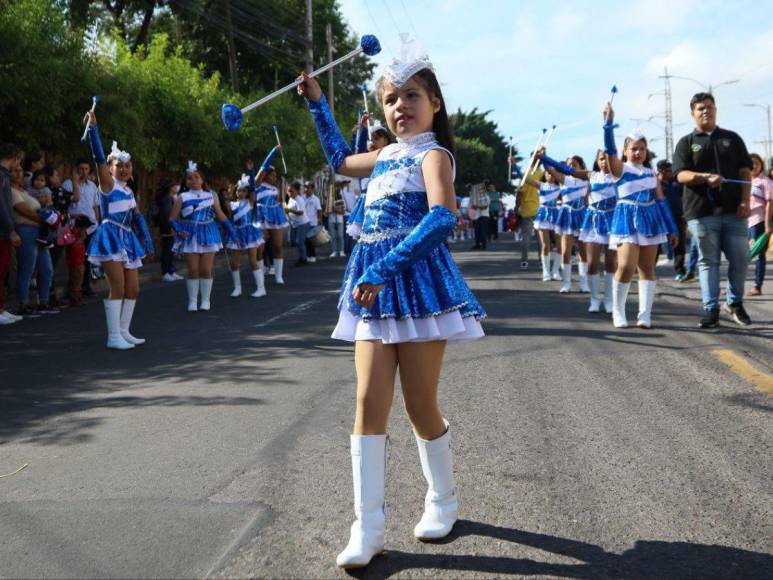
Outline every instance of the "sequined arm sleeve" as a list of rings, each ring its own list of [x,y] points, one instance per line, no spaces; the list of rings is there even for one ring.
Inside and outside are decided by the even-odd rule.
[[[237,238],[235,228],[230,220],[227,219],[221,222],[221,223],[226,231],[231,240],[237,241]]]
[[[88,130],[88,136],[93,159],[95,160],[98,165],[106,164],[106,159],[99,132],[97,126],[90,126]]]
[[[542,159],[542,164],[546,167],[552,168],[566,175],[574,175],[574,169],[566,163],[555,160],[545,154]]]
[[[442,206],[434,206],[430,211],[404,240],[391,250],[380,260],[370,266],[357,283],[357,285],[365,283],[375,285],[384,284],[397,275],[411,267],[416,262],[427,256],[449,237],[456,225],[456,216],[452,211]]]
[[[307,105],[311,114],[317,130],[322,147],[329,164],[336,170],[337,170],[347,157],[355,153],[347,143],[335,121],[329,108],[326,99],[323,94],[318,101],[313,101],[306,98]]]
[[[667,226],[668,230],[670,234],[678,236],[679,234],[679,229],[675,221],[669,205],[667,199],[661,199],[657,200],[657,204],[659,211],[663,218]]]
[[[607,122],[603,125],[604,135],[604,148],[606,153],[610,156],[617,156],[618,152],[616,146],[614,134],[614,129],[619,126],[611,122]]]
[[[276,146],[270,150],[263,162],[259,170],[266,173],[271,165],[272,161],[278,150],[278,146]],[[252,180],[253,187],[254,185],[254,177]]]
[[[133,224],[138,231],[141,237],[143,245],[148,253],[154,253],[154,246],[151,234],[143,215],[139,212],[135,212],[133,218]]]

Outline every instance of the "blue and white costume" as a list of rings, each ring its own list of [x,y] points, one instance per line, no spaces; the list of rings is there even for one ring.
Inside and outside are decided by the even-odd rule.
[[[560,189],[560,195],[562,204],[558,211],[555,226],[556,233],[563,235],[579,236],[585,215],[585,198],[588,188],[588,182],[569,175],[564,176],[564,182]]]
[[[142,266],[142,258],[146,256],[146,250],[133,229],[138,215],[135,211],[137,205],[132,191],[122,182],[114,179],[114,189],[109,193],[100,192],[99,197],[102,220],[95,233],[87,251],[89,262],[96,264],[108,261],[114,261],[123,262],[126,269],[135,269]],[[148,250],[152,251],[153,247],[149,232],[144,233],[140,224],[140,230]]]
[[[386,147],[380,152],[370,180],[364,206],[364,218],[359,243],[355,246],[347,266],[339,301],[339,320],[332,337],[347,341],[379,339],[386,343],[438,340],[468,340],[483,337],[483,331],[479,321],[485,317],[485,313],[463,279],[445,245],[438,242],[427,254],[387,281],[371,309],[358,306],[352,296],[352,291],[367,275],[369,269],[383,260],[409,236],[430,213],[421,164],[428,151],[442,148],[430,131]],[[455,225],[456,217],[452,215],[451,230]]]
[[[545,183],[541,183],[539,190],[539,207],[534,219],[534,228],[538,230],[555,230],[559,210],[557,203],[560,193],[560,188],[558,184]]]
[[[623,172],[617,183],[618,200],[614,212],[610,231],[609,244],[613,249],[624,243],[630,243],[640,245],[657,245],[668,241],[670,211],[666,217],[663,211],[663,204],[657,202],[655,198],[657,179],[653,169],[624,162]]]
[[[289,223],[283,207],[278,202],[279,191],[276,187],[264,181],[256,189],[257,214],[256,221],[260,228],[265,229],[280,229],[289,227]]]
[[[211,191],[194,190],[181,193],[182,205],[179,220],[174,224],[178,233],[174,247],[175,252],[190,253],[210,253],[219,251],[223,247],[219,227],[215,224],[214,195]],[[187,238],[183,239],[180,235],[183,231],[187,233]]]
[[[617,192],[616,181],[612,174],[599,171],[592,171],[590,178],[589,204],[586,210],[579,237],[580,241],[605,245],[609,244],[609,234],[611,227],[613,214],[617,200]]]
[[[247,198],[230,202],[232,217],[232,221],[234,226],[236,240],[230,239],[225,243],[227,248],[233,250],[239,250],[258,247],[264,244],[263,235],[255,215],[256,211]]]

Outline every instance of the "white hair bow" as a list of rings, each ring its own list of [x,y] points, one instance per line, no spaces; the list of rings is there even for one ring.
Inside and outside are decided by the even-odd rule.
[[[197,172],[198,168],[196,163],[194,161],[190,160],[189,159],[188,164],[186,170],[187,173],[193,173]]]
[[[243,189],[248,188],[249,186],[249,176],[246,174],[242,174],[240,179],[237,184],[238,188]]]

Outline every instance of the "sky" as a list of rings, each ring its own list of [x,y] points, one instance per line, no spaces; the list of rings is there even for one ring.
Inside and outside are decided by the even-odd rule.
[[[614,100],[619,148],[623,137],[637,128],[649,137],[650,147],[661,159],[664,155],[664,80],[658,77],[667,65],[669,73],[695,80],[671,79],[674,143],[694,128],[689,108],[690,97],[704,85],[714,85],[720,126],[739,132],[750,150],[764,155],[768,130],[766,110],[744,104],[773,105],[773,0],[642,0],[635,2],[590,1],[450,0],[339,0],[343,15],[357,34],[376,34],[384,49],[376,58],[376,77],[390,60],[399,54],[400,33],[408,33],[420,41],[438,72],[448,110],[489,110],[505,139],[512,138],[522,151],[532,150],[543,127],[558,125],[548,150],[557,158],[579,153],[589,161],[602,144],[601,111],[613,84],[620,89]]]

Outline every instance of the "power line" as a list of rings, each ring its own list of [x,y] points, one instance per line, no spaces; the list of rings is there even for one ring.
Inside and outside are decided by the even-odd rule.
[[[401,3],[402,8],[405,13],[409,23],[417,39],[419,38],[419,35],[414,25],[409,13],[406,8],[405,4],[403,0],[400,0],[400,5]]]
[[[402,32],[388,4],[385,0],[381,0],[384,5],[386,9],[394,27],[398,33],[398,35]]]
[[[385,40],[385,36],[382,32],[368,5],[367,0],[363,0],[363,4],[365,5],[367,12],[375,28],[378,33],[381,40],[382,45],[385,46],[390,54],[394,59],[394,54]]]

